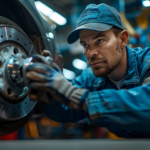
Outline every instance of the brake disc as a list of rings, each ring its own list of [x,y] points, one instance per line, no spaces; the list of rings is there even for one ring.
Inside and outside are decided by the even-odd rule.
[[[37,53],[37,52],[32,42],[28,36],[16,25],[7,19],[0,17],[0,122],[15,121],[19,120],[25,117],[32,111],[36,104],[36,102],[30,100],[28,96],[28,90],[26,86],[23,91],[18,95],[14,93],[11,85],[7,81],[5,77],[5,71],[4,67],[7,60],[13,57],[17,53],[18,53],[23,57],[21,58],[25,58],[32,55]],[[19,87],[14,87],[13,88],[15,88],[19,91]],[[1,24],[5,22],[6,24]]]

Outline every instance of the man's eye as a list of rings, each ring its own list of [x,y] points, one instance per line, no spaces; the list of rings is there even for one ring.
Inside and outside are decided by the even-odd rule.
[[[98,45],[99,44],[103,42],[105,40],[99,39],[97,41]]]
[[[88,47],[88,44],[82,44],[83,47],[86,48]]]

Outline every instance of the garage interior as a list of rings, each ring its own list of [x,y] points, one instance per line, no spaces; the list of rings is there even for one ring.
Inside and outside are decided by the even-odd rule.
[[[4,78],[3,74],[8,74],[3,72],[4,71],[7,58],[18,53],[17,51],[22,54],[22,58],[23,62],[28,57],[34,54],[41,54],[43,50],[48,49],[54,57],[56,50],[64,57],[64,67],[63,72],[65,77],[70,81],[81,74],[84,69],[88,68],[87,61],[83,54],[83,50],[78,41],[73,44],[68,44],[66,39],[68,34],[76,27],[76,22],[81,13],[88,4],[92,3],[96,4],[105,3],[117,9],[121,16],[125,27],[129,33],[129,40],[128,45],[133,48],[138,47],[144,48],[150,46],[150,0],[72,0],[12,0],[1,0],[0,3],[0,83],[0,98],[3,100],[0,100],[0,146],[4,149],[10,148],[6,146],[9,142],[15,148],[17,148],[17,143],[21,148],[21,144],[18,144],[21,139],[25,141],[32,146],[27,148],[32,148],[35,146],[31,142],[37,142],[37,150],[38,150],[38,141],[42,140],[47,147],[52,145],[53,150],[56,144],[54,140],[59,141],[59,143],[63,145],[60,140],[65,139],[65,149],[84,149],[80,140],[90,140],[85,142],[90,142],[94,145],[94,138],[96,141],[97,150],[101,146],[109,149],[112,145],[115,147],[111,141],[111,139],[126,140],[117,136],[104,127],[98,127],[91,124],[88,124],[86,119],[76,123],[60,123],[50,119],[48,119],[35,102],[31,101],[27,97],[27,91],[25,87],[18,88],[14,85]],[[129,147],[128,148],[129,141],[127,141],[120,143],[119,148],[123,149],[140,148],[144,145],[149,146],[149,140],[143,140],[144,143],[132,140]],[[70,145],[67,145],[70,139],[78,141],[74,144],[73,140]],[[14,78],[15,82],[22,86],[18,80]],[[16,93],[20,96],[13,98]],[[110,142],[110,147],[105,146]],[[82,146],[74,146],[78,143]],[[58,147],[55,149],[59,149],[62,147]],[[12,144],[15,142],[16,146]],[[91,147],[86,146],[87,149]],[[19,60],[19,57],[15,58]],[[22,145],[26,145],[24,142]]]

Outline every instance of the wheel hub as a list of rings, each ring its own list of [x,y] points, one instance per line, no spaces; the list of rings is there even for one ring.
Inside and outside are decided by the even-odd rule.
[[[28,91],[27,87],[23,87],[12,84],[9,82],[6,74],[6,70],[7,69],[5,66],[7,62],[13,60],[14,56],[18,53],[22,60],[33,54],[37,53],[35,48],[32,42],[25,33],[21,30],[14,26],[6,25],[0,25],[0,120],[10,121],[14,121],[22,118],[28,115],[35,106],[36,102],[30,100],[28,96]],[[16,79],[17,77],[12,75],[12,79]],[[11,71],[9,70],[7,70],[7,71]],[[17,81],[19,80],[18,78]]]

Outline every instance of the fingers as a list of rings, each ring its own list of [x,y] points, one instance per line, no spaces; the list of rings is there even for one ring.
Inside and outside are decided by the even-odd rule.
[[[60,53],[57,51],[55,51],[55,58],[53,58],[53,62],[56,63],[58,63],[56,64],[60,67],[61,71],[64,65],[63,60],[63,56],[58,54]],[[44,57],[50,56],[52,58],[50,51],[46,50],[44,50],[42,54]],[[38,58],[34,57],[36,58],[33,58],[40,62],[44,62],[43,59],[41,61],[40,58],[36,57]]]
[[[53,62],[51,65],[55,70],[61,72],[61,71],[60,67],[58,63]]]
[[[29,98],[33,101],[40,101],[44,102],[48,104],[52,101],[52,95],[48,94],[46,91],[42,90],[36,90],[36,92],[35,94],[35,90],[31,90],[30,88],[29,94]]]
[[[59,55],[59,62],[63,62],[63,56],[61,55]]]
[[[54,62],[57,62],[62,63],[63,61],[63,56],[58,54],[60,53],[57,51],[55,51],[55,55]],[[47,57],[45,56],[49,56],[52,57],[51,52],[47,50],[45,50],[42,52],[42,56]],[[36,58],[34,59],[38,59],[40,58]]]
[[[33,100],[34,101],[38,100],[38,96],[35,94],[29,94],[29,99]]]
[[[46,56],[44,57],[48,56],[52,57],[51,52],[47,50],[45,50],[42,52],[42,56]],[[54,61],[58,61],[59,60],[59,56],[60,56],[58,51],[55,51],[55,56]]]
[[[63,57],[61,54],[60,56],[58,51],[56,51],[55,54],[55,58],[53,62],[57,64],[58,65],[60,69],[58,69],[62,71],[60,72],[62,72],[64,66]]]
[[[32,82],[29,86],[30,89],[35,90],[42,91],[40,90],[45,91],[49,92],[49,90],[52,91],[51,84],[52,81],[48,82]]]
[[[42,73],[38,73],[34,71],[30,71],[28,72],[27,72],[26,76],[29,80],[33,81],[44,82],[50,81],[51,79],[49,76],[41,74]]]
[[[63,71],[64,65],[63,56],[61,55],[59,55],[59,65],[62,71]]]
[[[31,63],[33,64],[29,64],[26,68],[27,73],[29,71],[34,71],[45,74],[50,74],[55,71],[54,70],[51,66],[50,66],[40,63]]]
[[[44,57],[38,54],[35,54],[31,57],[33,58],[33,62],[40,62],[46,64],[48,64],[46,60],[45,61]]]
[[[57,51],[55,51],[55,59],[53,60],[58,61],[59,56],[59,52]]]
[[[38,100],[37,92],[39,91],[35,90],[29,89],[29,98],[34,101]]]
[[[46,57],[47,56],[51,56],[51,52],[47,50],[45,50],[41,53],[43,54],[41,55]]]
[[[61,67],[62,69],[64,65],[63,59],[63,56],[61,55],[59,55],[58,60],[58,62]]]
[[[55,57],[54,61],[57,62],[61,63],[62,61],[63,63],[63,56],[58,54],[60,53],[57,51],[55,53]]]

